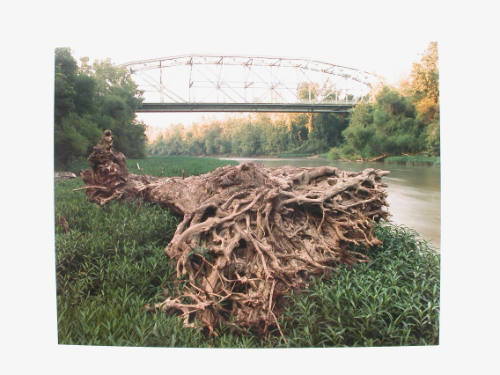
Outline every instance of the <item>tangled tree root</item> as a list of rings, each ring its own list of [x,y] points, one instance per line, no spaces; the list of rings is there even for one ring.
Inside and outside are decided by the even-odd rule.
[[[101,205],[113,199],[143,200],[159,204],[181,216],[182,220],[166,250],[166,254],[176,262],[177,277],[187,280],[182,294],[165,300],[153,307],[165,311],[176,311],[182,314],[186,326],[192,326],[195,319],[212,332],[219,322],[242,327],[253,327],[265,333],[270,326],[278,325],[277,318],[283,308],[282,299],[293,290],[305,287],[311,276],[325,274],[340,264],[351,264],[370,261],[367,256],[349,249],[351,244],[370,247],[381,243],[373,234],[373,222],[388,216],[385,190],[381,178],[390,172],[370,169],[359,172],[349,172],[326,166],[311,168],[266,168],[252,163],[222,167],[201,176],[166,178],[129,174],[123,154],[114,152],[102,139],[88,158],[92,169],[80,173],[86,185],[88,199]]]

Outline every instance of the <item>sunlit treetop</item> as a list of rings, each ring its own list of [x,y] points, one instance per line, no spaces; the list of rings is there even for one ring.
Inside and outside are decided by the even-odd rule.
[[[427,97],[437,104],[439,100],[439,79],[438,56],[438,51],[437,42],[431,42],[421,58],[420,62],[415,62],[413,65],[413,69],[410,75],[410,91],[418,100]]]

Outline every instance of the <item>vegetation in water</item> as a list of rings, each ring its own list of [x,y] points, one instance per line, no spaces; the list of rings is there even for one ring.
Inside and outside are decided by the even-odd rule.
[[[440,156],[414,155],[403,155],[401,156],[391,156],[384,159],[384,163],[393,164],[418,165],[440,165]]]
[[[376,226],[377,236],[384,242],[382,247],[370,251],[371,262],[350,267],[341,266],[328,278],[313,280],[310,287],[289,297],[286,303],[286,312],[279,318],[284,337],[275,329],[263,337],[251,331],[235,332],[219,326],[218,337],[206,337],[201,330],[184,328],[179,316],[146,312],[143,306],[164,300],[164,290],[171,294],[176,271],[163,249],[171,239],[179,220],[161,207],[145,204],[111,202],[103,208],[86,202],[84,190],[72,191],[83,185],[80,178],[55,182],[56,256],[58,329],[59,344],[197,347],[317,347],[340,346],[423,345],[437,344],[439,335],[439,255],[412,230],[383,223]],[[187,158],[154,158],[128,161],[131,170],[137,162],[147,175],[168,166],[163,175],[178,175],[178,169],[184,169],[186,174],[203,173],[227,161],[216,161],[209,167],[205,159]],[[168,169],[175,161],[177,169]]]
[[[311,153],[281,153],[277,155],[276,156],[276,157],[281,158],[294,158],[309,157],[314,155]]]

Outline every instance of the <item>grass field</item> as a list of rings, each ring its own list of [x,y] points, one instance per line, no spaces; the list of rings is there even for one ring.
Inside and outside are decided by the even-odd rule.
[[[149,175],[170,177],[177,176],[181,176],[183,168],[186,176],[203,174],[223,165],[237,165],[237,161],[227,160],[221,160],[207,157],[203,158],[187,156],[159,156],[140,159],[127,159],[127,166],[130,172],[137,174],[142,173],[138,170],[137,165],[141,168],[142,172]],[[74,163],[65,170],[73,172],[78,175],[80,170],[89,168],[89,164],[85,159]]]
[[[175,230],[179,219],[155,205],[112,202],[103,208],[85,201],[85,192],[72,190],[84,185],[80,179],[58,181],[55,182],[56,257],[58,336],[60,344],[183,347],[305,347],[427,345],[437,344],[439,335],[439,255],[412,230],[388,224],[378,224],[376,230],[384,245],[369,252],[372,262],[351,267],[341,266],[328,278],[314,280],[307,290],[298,292],[288,298],[285,312],[279,319],[286,342],[275,329],[263,338],[250,330],[236,333],[224,327],[217,328],[218,337],[207,337],[201,330],[184,328],[179,317],[145,311],[143,306],[163,301],[166,295],[175,294],[171,281],[175,276],[175,271],[164,250]],[[229,162],[205,158],[164,157],[128,161],[130,171],[137,173],[136,162],[148,174],[167,176],[180,175],[184,167],[186,175],[203,173]],[[87,166],[83,162],[70,168],[76,173]]]

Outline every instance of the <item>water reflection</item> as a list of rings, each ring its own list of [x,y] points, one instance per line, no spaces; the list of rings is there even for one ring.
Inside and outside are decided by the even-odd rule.
[[[389,211],[392,215],[389,219],[398,224],[403,224],[414,229],[433,244],[438,250],[440,246],[440,167],[410,166],[394,164],[374,163],[338,162],[330,162],[321,158],[303,158],[283,159],[261,158],[227,158],[241,162],[252,161],[260,163],[267,167],[275,167],[288,165],[298,167],[310,167],[324,165],[333,165],[343,170],[360,171],[366,168],[389,170],[391,174],[383,178],[388,186],[388,195]]]

